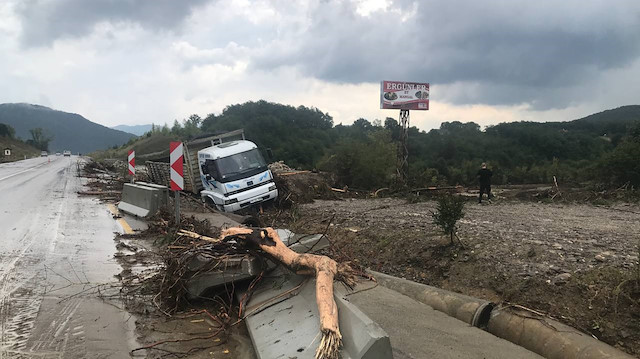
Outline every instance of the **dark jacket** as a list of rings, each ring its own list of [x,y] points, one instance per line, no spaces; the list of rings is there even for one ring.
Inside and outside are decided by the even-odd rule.
[[[485,168],[478,170],[477,177],[479,178],[479,182],[481,186],[490,186],[491,184],[492,171],[486,168]]]

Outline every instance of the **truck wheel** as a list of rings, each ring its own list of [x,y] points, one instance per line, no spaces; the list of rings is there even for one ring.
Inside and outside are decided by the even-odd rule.
[[[204,197],[203,198],[203,202],[208,206],[212,208],[216,208],[217,207],[215,203],[210,197],[206,196]]]

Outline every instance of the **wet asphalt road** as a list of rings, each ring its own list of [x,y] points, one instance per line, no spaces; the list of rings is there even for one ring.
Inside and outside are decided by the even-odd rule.
[[[114,276],[121,269],[112,257],[115,251],[114,233],[121,230],[104,205],[92,198],[77,195],[85,179],[76,176],[78,157],[49,156],[0,165],[0,358],[128,358],[130,350],[136,346],[134,339],[135,320],[122,309],[117,297],[119,286]]]

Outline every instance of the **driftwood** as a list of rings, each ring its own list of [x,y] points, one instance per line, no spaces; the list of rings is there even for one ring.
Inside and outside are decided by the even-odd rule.
[[[291,270],[300,274],[313,274],[316,278],[316,300],[319,313],[322,338],[316,353],[315,359],[336,359],[340,357],[340,348],[342,344],[342,337],[339,329],[338,316],[338,311],[333,294],[333,284],[334,278],[342,281],[351,288],[355,282],[352,270],[346,265],[340,265],[335,261],[325,256],[310,254],[298,254],[287,247],[281,240],[275,230],[271,228],[257,229],[235,227],[222,231],[221,240],[233,238],[237,240],[245,241],[260,248],[264,252],[285,265]]]
[[[312,172],[308,170],[304,170],[302,171],[298,171],[288,172],[278,173],[278,176],[288,176],[301,174],[310,173]]]
[[[216,243],[220,242],[222,240],[214,238],[202,235],[199,234],[194,232],[182,229],[177,233],[180,235],[195,239],[203,240]]]
[[[556,193],[553,195],[551,199],[553,200],[557,195],[560,195],[562,198],[562,195],[560,191],[556,177],[557,176],[553,176],[553,181],[556,189]]]
[[[121,194],[121,191],[78,191],[77,193],[80,195],[112,195]]]

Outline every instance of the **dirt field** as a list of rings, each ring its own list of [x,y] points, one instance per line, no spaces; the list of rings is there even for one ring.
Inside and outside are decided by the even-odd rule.
[[[326,228],[338,254],[378,271],[459,292],[496,301],[514,302],[545,313],[634,355],[640,355],[640,275],[637,262],[640,236],[640,206],[624,204],[602,207],[589,204],[561,204],[506,200],[481,205],[470,199],[465,208],[465,216],[460,222],[458,234],[466,246],[451,245],[432,223],[431,211],[435,211],[435,201],[410,204],[406,200],[386,198],[382,199],[351,199],[317,202],[296,206],[285,213],[267,212],[263,219],[265,223],[287,228],[299,233],[323,232]]]

